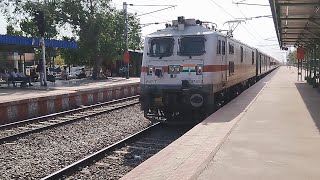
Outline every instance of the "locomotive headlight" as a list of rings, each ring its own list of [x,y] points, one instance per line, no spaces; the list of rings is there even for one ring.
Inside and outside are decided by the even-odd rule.
[[[168,73],[171,74],[176,74],[180,73],[180,65],[169,65],[168,68]]]
[[[153,73],[153,66],[151,65],[149,65],[147,71],[147,75],[152,75]]]
[[[203,71],[203,65],[202,64],[198,64],[196,67],[196,74],[198,75],[202,75]]]

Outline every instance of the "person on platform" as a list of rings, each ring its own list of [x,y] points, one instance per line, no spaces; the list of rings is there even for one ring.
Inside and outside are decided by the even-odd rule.
[[[78,80],[79,79],[88,77],[86,76],[86,72],[84,68],[82,68],[79,74],[80,75],[77,75]]]
[[[37,65],[37,72],[39,72],[40,76],[40,85],[43,86],[45,85],[44,79],[45,81],[44,76],[44,69],[42,59],[38,60],[41,62]]]
[[[1,70],[0,73],[0,77],[5,80],[8,81],[8,85],[10,84],[10,80],[14,85],[14,82],[12,78],[11,79],[10,74],[8,74],[6,70]]]
[[[30,77],[33,82],[37,80],[38,80],[39,76],[36,74],[36,70],[34,69],[32,69],[30,73]]]
[[[61,75],[62,79],[68,80],[68,75],[67,68],[65,65],[62,71],[61,70]]]
[[[22,85],[26,85],[28,81],[29,85],[29,86],[33,86],[30,81],[30,76],[28,79],[23,73],[21,74],[17,72],[17,68],[15,68],[14,67],[13,72],[10,73],[10,78],[9,78],[12,82],[14,87],[16,87],[15,82],[16,81],[22,81]]]
[[[31,83],[31,77],[27,75],[21,71],[18,73],[17,74],[17,75],[19,79],[24,79],[22,80],[26,82],[30,85],[28,86],[33,86]]]

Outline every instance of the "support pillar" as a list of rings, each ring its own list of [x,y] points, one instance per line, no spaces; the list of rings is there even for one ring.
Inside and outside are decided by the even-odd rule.
[[[312,82],[313,88],[316,88],[317,87],[316,78],[317,77],[316,70],[317,65],[316,64],[317,53],[316,52],[316,44],[313,49],[313,61],[312,65],[313,65],[312,69],[313,71],[313,75]]]
[[[297,59],[297,63],[298,73],[298,81],[304,81],[302,79],[303,67],[302,62],[304,61],[301,59]]]
[[[19,66],[18,60],[19,62],[18,57],[18,52],[14,52],[13,54],[13,58],[14,64],[13,62],[14,68],[17,68],[18,70]]]

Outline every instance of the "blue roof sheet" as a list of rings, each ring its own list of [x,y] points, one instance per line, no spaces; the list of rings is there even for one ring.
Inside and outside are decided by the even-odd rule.
[[[4,35],[0,35],[0,44],[12,45],[29,46],[40,46],[40,42],[38,38],[32,38],[17,36]],[[68,48],[78,48],[78,44],[76,42],[68,41],[53,40],[49,40],[45,39],[45,43],[46,47]]]

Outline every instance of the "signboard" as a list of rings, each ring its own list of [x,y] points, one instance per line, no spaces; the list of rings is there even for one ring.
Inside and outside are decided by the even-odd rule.
[[[126,51],[125,53],[124,51],[123,60],[127,65],[129,63],[130,59],[130,55],[128,51]]]
[[[299,60],[303,60],[304,58],[304,49],[302,48],[298,48],[297,51],[297,59]]]

